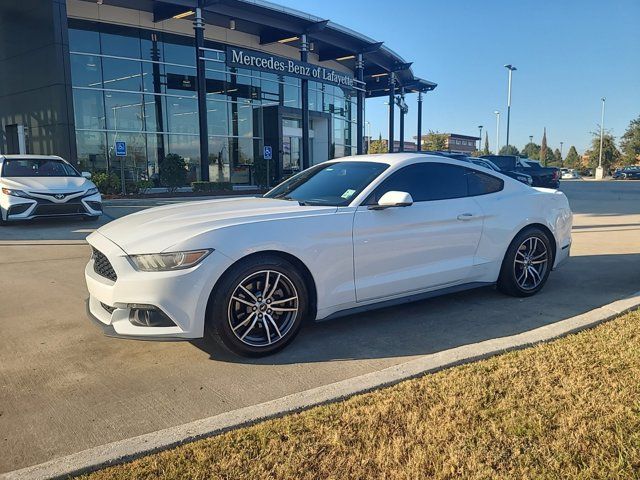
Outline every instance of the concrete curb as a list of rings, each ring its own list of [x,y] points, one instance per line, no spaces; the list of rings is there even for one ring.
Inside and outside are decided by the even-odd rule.
[[[509,351],[556,339],[595,326],[640,306],[640,290],[629,297],[579,315],[542,327],[512,336],[492,339],[431,354],[385,369],[287,396],[260,404],[239,409],[174,427],[96,447],[40,464],[0,475],[1,480],[20,480],[60,478],[85,473],[138,458],[147,454],[171,448],[181,444],[208,437],[233,429],[326,403],[332,402],[453,366],[478,360]]]

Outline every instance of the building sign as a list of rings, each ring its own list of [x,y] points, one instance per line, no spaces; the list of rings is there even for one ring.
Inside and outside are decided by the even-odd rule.
[[[295,60],[277,56],[262,52],[235,47],[228,46],[226,50],[226,64],[230,67],[245,68],[285,75],[331,84],[342,87],[350,88],[354,88],[354,79],[352,75],[346,74],[329,68]]]

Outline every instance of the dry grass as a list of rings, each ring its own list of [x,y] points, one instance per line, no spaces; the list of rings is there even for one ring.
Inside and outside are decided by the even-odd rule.
[[[84,477],[93,480],[116,479],[323,479],[514,478],[581,478],[585,479],[640,478],[640,312],[635,312],[588,331],[547,344],[444,371],[341,402],[241,429],[97,472]]]

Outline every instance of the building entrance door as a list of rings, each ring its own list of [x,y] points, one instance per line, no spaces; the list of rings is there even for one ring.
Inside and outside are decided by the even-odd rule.
[[[301,120],[296,118],[283,117],[282,122],[282,173],[287,176],[295,174],[303,169],[302,156],[302,135]],[[310,160],[309,165],[313,165],[313,150],[311,147],[310,152]],[[313,139],[315,133],[310,128],[310,139]],[[313,123],[311,122],[311,127],[313,129]]]
[[[282,161],[282,165],[283,171],[287,174],[294,174],[298,172],[302,169],[301,148],[302,138],[298,136],[292,136],[283,136]]]

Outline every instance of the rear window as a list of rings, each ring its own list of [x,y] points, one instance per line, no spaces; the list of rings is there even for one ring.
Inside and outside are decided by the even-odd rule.
[[[80,175],[78,171],[68,163],[58,159],[43,159],[21,158],[7,159],[5,158],[2,171],[2,177],[75,177]]]

